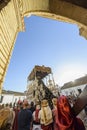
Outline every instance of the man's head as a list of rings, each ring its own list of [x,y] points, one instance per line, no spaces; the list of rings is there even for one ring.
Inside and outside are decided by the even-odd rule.
[[[25,99],[23,102],[23,108],[27,108],[28,106],[28,101]]]

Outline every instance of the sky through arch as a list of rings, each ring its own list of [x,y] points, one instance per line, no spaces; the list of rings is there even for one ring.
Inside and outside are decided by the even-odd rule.
[[[73,80],[86,74],[87,74],[87,63],[86,59],[87,55],[87,41],[83,37],[79,36],[79,31],[77,25],[66,23],[61,22],[54,20],[44,18],[35,16],[32,16],[28,18],[23,19],[25,20],[25,32],[20,32],[18,35],[13,53],[8,70],[6,76],[4,84],[4,89],[9,90],[22,91],[22,92],[26,90],[27,81],[27,77],[35,65],[43,65],[51,67],[53,72],[54,78],[57,84],[62,85],[66,82]]]

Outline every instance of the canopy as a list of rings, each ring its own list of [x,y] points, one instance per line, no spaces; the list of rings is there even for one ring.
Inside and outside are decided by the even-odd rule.
[[[51,68],[50,67],[40,66],[35,66],[34,68],[28,77],[28,80],[34,80],[35,78],[35,77],[39,79],[42,79],[46,76],[51,73]]]

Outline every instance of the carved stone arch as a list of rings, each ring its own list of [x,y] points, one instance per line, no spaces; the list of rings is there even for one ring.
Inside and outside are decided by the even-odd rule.
[[[87,38],[86,31],[87,33],[87,20],[86,22],[87,16],[87,9],[80,6],[78,6],[74,4],[67,2],[63,0],[43,0],[45,1],[41,0],[28,0],[30,5],[25,9],[25,4],[23,4],[23,12],[24,16],[33,15],[31,14],[43,17],[45,17],[61,21],[70,23],[77,24],[80,30],[80,33],[78,33],[86,38]],[[27,6],[27,1],[25,2],[26,4]],[[37,4],[38,3],[40,4]]]
[[[10,62],[10,60],[15,43],[15,42],[18,32],[23,31],[25,30],[24,23],[24,17],[26,16],[35,15],[39,16],[53,19],[71,23],[76,24],[78,25],[80,33],[80,35],[85,36],[83,37],[87,38],[87,9],[83,2],[86,0],[79,0],[82,2],[81,4],[73,2],[75,0],[71,0],[73,1],[71,3],[70,0],[7,0],[3,0],[2,4],[0,4],[0,35],[1,33],[0,40],[0,92],[1,94],[2,87],[8,66]],[[7,2],[6,4],[4,3]]]

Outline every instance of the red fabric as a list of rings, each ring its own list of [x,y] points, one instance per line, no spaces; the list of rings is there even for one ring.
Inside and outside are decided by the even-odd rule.
[[[39,112],[39,109],[36,109],[35,112],[35,121],[38,122],[39,122],[38,116]]]
[[[54,130],[58,130],[58,124],[57,126],[58,117],[58,113],[56,108],[55,107],[52,111],[53,115],[53,126]]]
[[[12,128],[12,130],[18,130],[18,114],[20,110],[16,109],[14,109],[15,113],[15,117],[14,122]]]
[[[42,125],[41,124],[41,129],[44,130],[53,130],[53,128],[52,124],[50,124],[46,126]]]
[[[81,120],[79,122],[79,119],[75,117],[74,116],[72,112],[72,110],[68,100],[66,96],[61,96],[58,101],[57,105],[58,113],[58,118],[57,123],[59,128],[57,129],[60,130],[85,130],[85,128]],[[80,125],[82,129],[76,129],[79,128],[80,127]]]
[[[85,128],[83,123],[81,119],[80,118],[76,118],[76,123],[75,121],[76,129],[77,130],[85,130]],[[78,125],[77,126],[77,124],[78,124]]]

